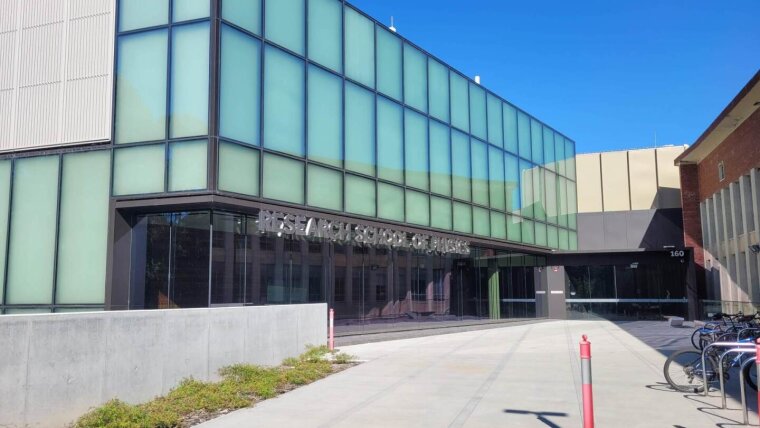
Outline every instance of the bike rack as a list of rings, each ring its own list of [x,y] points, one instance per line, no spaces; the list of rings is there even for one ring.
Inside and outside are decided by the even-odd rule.
[[[743,421],[745,426],[749,425],[748,416],[748,408],[747,404],[745,386],[744,371],[745,367],[751,363],[756,363],[756,357],[751,357],[742,363],[740,367],[740,386],[741,396],[743,415]]]
[[[760,332],[760,328],[756,327],[752,327],[748,328],[742,329],[738,331],[737,340],[741,340],[742,338],[742,334],[745,332]]]
[[[723,363],[724,359],[728,354],[739,353],[743,354],[750,353],[755,354],[756,350],[754,346],[752,348],[746,347],[739,347],[727,350],[720,355],[718,362],[718,369],[720,385],[720,390],[722,398],[722,409],[726,409],[727,405],[726,402],[725,383],[724,378]],[[743,362],[739,365],[742,366]],[[703,370],[704,372],[704,365]]]
[[[756,345],[754,343],[746,342],[748,343],[726,342],[716,342],[708,345],[702,350],[701,356],[702,370],[703,374],[704,396],[709,396],[709,386],[707,378],[706,359],[706,355],[708,350],[712,348],[720,347],[731,348],[741,348],[750,347],[754,349]],[[718,369],[722,372],[722,366],[721,368],[720,363]],[[722,383],[722,373],[720,377]]]

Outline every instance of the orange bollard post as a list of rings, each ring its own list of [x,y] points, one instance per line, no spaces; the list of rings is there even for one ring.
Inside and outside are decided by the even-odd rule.
[[[591,345],[586,335],[583,335],[580,344],[580,351],[582,378],[583,421],[583,428],[594,428],[594,420],[593,397],[592,385],[591,362]]]
[[[328,347],[330,351],[334,351],[334,309],[330,308],[332,309],[329,309],[329,321],[328,342]]]
[[[755,359],[756,369],[756,373],[760,373],[760,337],[756,342],[756,350]],[[760,388],[758,388],[758,398],[757,396],[758,402],[758,409],[760,409]],[[745,412],[745,416],[746,418],[746,414]]]

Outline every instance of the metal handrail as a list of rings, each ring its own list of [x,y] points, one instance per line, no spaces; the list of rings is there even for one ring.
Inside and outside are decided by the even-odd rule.
[[[753,347],[757,346],[753,343],[747,342],[748,343],[726,342],[715,342],[707,345],[702,351],[701,357],[703,377],[704,391],[704,396],[709,396],[709,386],[707,378],[706,361],[706,355],[708,350],[712,348],[719,347],[734,348]]]
[[[718,365],[719,378],[721,397],[722,395],[722,409],[726,409],[727,406],[726,401],[725,385],[724,376],[723,363],[724,359],[728,354],[737,353],[743,353],[741,354],[750,353],[756,353],[756,349],[754,346],[751,348],[747,347],[743,347],[733,348],[726,351],[721,354],[719,358]],[[704,366],[703,369],[704,372]]]
[[[740,388],[742,405],[743,415],[743,421],[745,426],[749,425],[748,416],[748,410],[746,396],[744,371],[745,367],[751,363],[756,363],[757,355],[756,357],[752,357],[743,362],[740,367]]]

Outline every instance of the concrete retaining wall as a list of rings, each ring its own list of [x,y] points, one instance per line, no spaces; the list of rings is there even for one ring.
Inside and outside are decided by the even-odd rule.
[[[285,358],[300,354],[308,344],[320,345],[326,343],[326,304],[172,310],[138,311],[37,315],[8,315],[0,317],[0,427],[60,427],[72,422],[89,409],[114,398],[135,404],[166,393],[187,376],[202,380],[216,379],[218,368],[237,363],[275,365]]]

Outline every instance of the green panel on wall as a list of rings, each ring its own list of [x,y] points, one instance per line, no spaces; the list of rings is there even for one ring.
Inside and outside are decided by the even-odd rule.
[[[569,233],[567,229],[560,228],[559,231],[559,248],[563,250],[568,250],[569,248]]]
[[[453,226],[452,213],[452,205],[451,200],[433,196],[431,196],[431,226],[438,229],[451,230]]]
[[[547,230],[547,245],[552,248],[556,248],[555,249],[559,247],[559,241],[558,228],[554,226],[549,226]]]
[[[487,136],[487,124],[486,101],[486,94],[484,89],[478,85],[470,82],[469,97],[470,95],[470,133],[483,140],[486,140]]]
[[[219,130],[220,135],[232,139],[255,145],[260,145],[260,99],[261,95],[260,84],[260,59],[261,49],[260,42],[256,39],[230,27],[223,25],[221,31],[220,99]]]
[[[450,73],[451,122],[452,126],[456,127],[466,132],[469,132],[469,104],[468,81],[460,75],[452,71]]]
[[[363,174],[374,176],[375,172],[375,94],[353,84],[347,83],[345,89],[345,168]]]
[[[535,244],[534,222],[527,220],[523,220],[521,224],[522,228],[522,242],[528,244]]]
[[[378,166],[378,177],[383,179],[400,183],[404,182],[403,112],[403,108],[399,105],[382,97],[377,97],[377,120]]]
[[[169,0],[119,0],[119,31],[127,31],[161,25],[167,25],[169,18]]]
[[[264,9],[265,13],[265,35],[267,39],[296,53],[305,55],[305,0],[266,0]]]
[[[226,20],[235,24],[257,35],[261,35],[261,0],[223,0],[222,5],[222,17]]]
[[[197,140],[195,141],[173,142],[169,144],[169,191],[185,191],[207,189],[207,172],[208,144],[207,140]]]
[[[402,81],[403,77],[402,62],[402,42],[399,37],[381,27],[376,27],[377,39],[377,87],[378,91],[388,96],[400,101],[402,100]]]
[[[392,220],[400,222],[404,222],[404,192],[403,188],[380,182],[378,184],[378,217],[385,219]]]
[[[518,154],[519,149],[518,140],[517,113],[516,109],[512,106],[508,104],[502,104],[503,116],[504,145],[504,149],[514,154]]]
[[[547,215],[547,222],[554,224],[558,224],[558,212],[557,175],[547,170],[543,170],[545,178],[544,180],[546,192],[546,196],[545,203]]]
[[[439,119],[445,122],[449,122],[450,115],[449,76],[449,70],[446,66],[429,57],[428,62],[429,107],[430,115]]]
[[[310,66],[308,78],[308,150],[310,159],[342,168],[343,150],[343,84],[342,79],[315,66]]]
[[[376,216],[375,180],[347,174],[345,178],[345,190],[346,194],[345,201],[345,207],[347,212],[372,217]]]
[[[0,161],[0,276],[4,283],[6,262],[7,236],[9,216],[10,188],[11,184],[11,160]],[[4,287],[0,286],[0,304],[2,304],[4,297]]]
[[[486,236],[490,236],[490,215],[489,210],[483,208],[477,207],[473,207],[473,232],[477,235]]]
[[[488,206],[489,202],[488,173],[488,153],[486,144],[477,140],[471,139],[472,183],[472,198],[473,202],[481,205]]]
[[[544,163],[543,158],[544,151],[543,142],[543,131],[541,123],[536,120],[531,118],[530,122],[531,130],[531,138],[532,154],[531,158],[534,163],[541,165]]]
[[[453,131],[451,135],[452,143],[452,157],[453,163],[452,168],[453,180],[453,197],[459,199],[468,201],[471,200],[471,164],[470,160],[471,156],[470,141],[468,136],[457,131]]]
[[[577,229],[577,190],[576,183],[571,181],[567,181],[567,189],[568,211],[568,227],[571,229]]]
[[[342,2],[338,0],[308,0],[308,53],[310,59],[338,72],[342,72],[342,43],[343,39],[342,20]]]
[[[427,89],[427,56],[415,48],[408,44],[404,44],[404,102],[408,105],[426,113],[427,111],[427,104],[428,100]]]
[[[407,109],[405,112],[405,155],[406,185],[423,190],[429,190],[429,170],[428,131],[428,122],[426,117]]]
[[[82,152],[63,155],[58,241],[56,303],[61,304],[104,304],[105,295],[106,263],[108,227],[109,188],[111,156],[108,150]]]
[[[576,172],[575,149],[575,145],[572,141],[565,139],[565,147],[566,169],[566,175],[568,179],[575,180],[576,178]]]
[[[518,242],[522,242],[522,229],[521,224],[522,220],[520,217],[508,215],[507,218],[507,239],[511,241]]]
[[[304,203],[304,163],[300,161],[272,154],[265,153],[263,160],[263,197],[303,205]]]
[[[430,121],[430,157],[431,179],[431,191],[446,196],[451,196],[451,170],[452,164],[451,159],[450,128],[435,121]]]
[[[126,195],[157,193],[164,192],[165,170],[165,144],[153,145],[114,149],[113,195],[117,196]]]
[[[506,203],[506,211],[513,213],[519,213],[521,208],[520,193],[520,177],[519,162],[517,157],[505,152],[504,157],[505,181]]]
[[[208,135],[209,97],[209,22],[204,22],[196,24],[178,26],[172,30],[172,53],[170,137],[177,138],[193,136]]]
[[[178,22],[204,18],[208,18],[210,13],[210,4],[209,0],[173,0],[173,4],[172,8],[173,14],[172,22]]]
[[[544,177],[541,168],[535,166],[532,171],[533,179],[533,199],[535,203],[533,213],[535,219],[542,220],[546,220],[546,212],[544,203],[545,199],[545,194]]]
[[[253,196],[259,196],[259,173],[260,169],[259,162],[260,155],[258,150],[253,149],[235,144],[219,142],[219,157],[218,182],[219,190],[233,192]]]
[[[506,218],[504,213],[492,211],[490,213],[491,220],[490,225],[491,236],[498,239],[507,239],[507,233]]]
[[[375,35],[375,24],[367,18],[347,5],[344,9],[344,18],[345,70],[346,76],[358,82],[370,87],[375,87],[375,45],[374,41]]]
[[[521,204],[521,209],[520,213],[523,217],[532,218],[533,216],[535,203],[533,193],[534,186],[533,185],[533,165],[520,159],[519,164]]]
[[[405,191],[406,219],[407,223],[415,224],[425,226],[430,226],[430,214],[429,195],[423,193],[410,190]]]
[[[568,227],[568,203],[567,180],[565,177],[559,176],[558,181],[558,224],[564,227]]]
[[[308,165],[307,177],[308,187],[307,204],[311,206],[339,211],[343,208],[343,172],[314,165]]]
[[[547,244],[547,225],[543,223],[535,222],[535,245],[546,246]]]
[[[566,177],[566,173],[565,146],[565,141],[563,137],[559,134],[555,133],[554,137],[555,145],[555,157],[557,164],[557,172]]]
[[[19,159],[15,160],[13,182],[13,200],[11,209],[6,300],[6,304],[50,304],[53,297],[54,268],[59,170],[59,156],[45,156]]]
[[[304,77],[305,73],[303,61],[279,49],[269,46],[265,48],[264,97],[264,147],[271,149],[298,156],[304,156],[304,110],[305,98]]]
[[[532,156],[531,146],[530,119],[524,112],[517,110],[517,127],[519,151],[519,157],[530,160]]]
[[[489,147],[489,193],[490,205],[491,207],[502,211],[506,209],[506,195],[505,186],[504,163],[503,151],[493,147]]]
[[[556,171],[555,154],[554,132],[549,128],[543,125],[542,132],[543,130],[544,158],[544,163],[546,167],[553,171]]]
[[[577,233],[573,231],[569,231],[569,249],[574,251],[578,250],[578,242]]]
[[[492,94],[488,93],[487,96],[487,110],[488,132],[488,141],[493,144],[499,147],[503,147],[503,133],[502,122],[503,118],[502,111],[502,101]]]
[[[472,233],[473,225],[472,210],[472,206],[464,203],[454,202],[453,205],[453,227],[455,231],[466,233]]]

